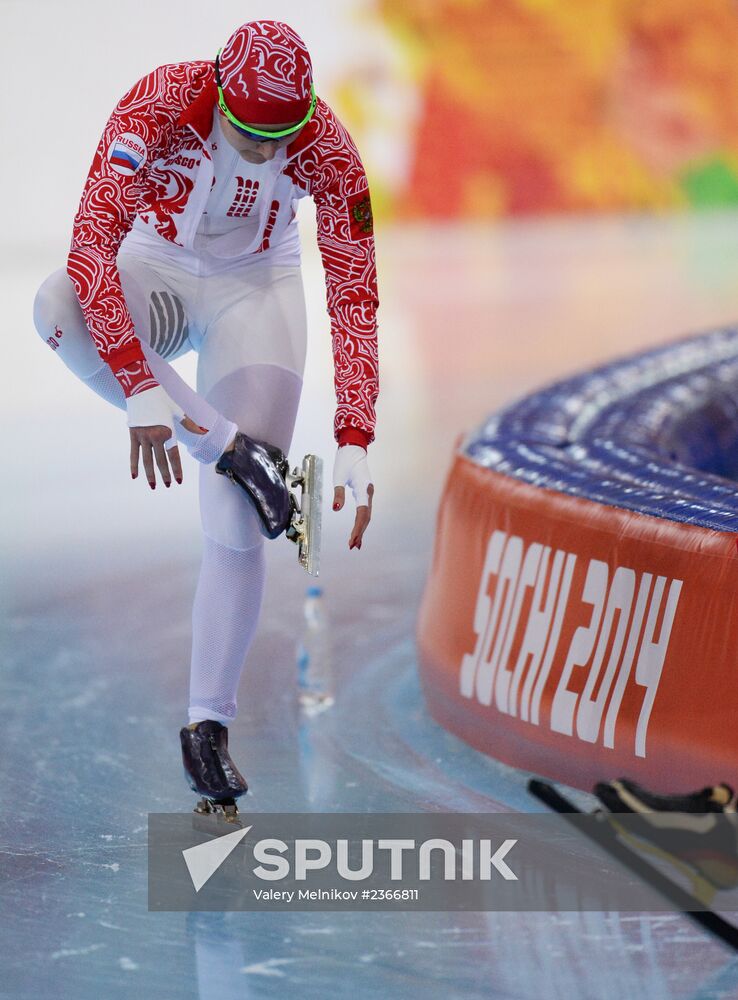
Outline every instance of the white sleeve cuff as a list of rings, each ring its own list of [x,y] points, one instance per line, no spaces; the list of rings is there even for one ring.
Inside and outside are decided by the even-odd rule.
[[[334,487],[344,486],[348,484],[351,488],[357,506],[362,505],[368,505],[368,488],[372,481],[368,466],[366,449],[356,445],[345,445],[338,447],[334,463],[333,482]]]
[[[129,427],[147,427],[161,425],[168,427],[174,435],[175,421],[183,417],[184,413],[168,395],[161,386],[155,386],[127,398],[126,402],[127,410],[127,422]]]

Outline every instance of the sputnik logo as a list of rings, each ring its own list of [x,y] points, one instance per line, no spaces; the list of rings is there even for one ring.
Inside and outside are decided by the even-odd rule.
[[[183,855],[196,892],[200,890],[225,861],[252,827],[244,828],[188,849],[183,850]]]

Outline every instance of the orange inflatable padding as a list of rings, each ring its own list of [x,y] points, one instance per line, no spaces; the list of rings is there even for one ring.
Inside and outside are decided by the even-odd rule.
[[[596,781],[626,775],[658,791],[684,791],[721,781],[738,784],[738,536],[634,513],[533,486],[487,469],[457,453],[447,479],[439,511],[433,560],[420,611],[417,634],[421,681],[430,712],[440,724],[480,750],[511,765],[589,790]]]

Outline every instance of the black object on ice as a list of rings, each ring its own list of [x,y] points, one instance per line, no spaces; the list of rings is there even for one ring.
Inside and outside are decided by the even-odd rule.
[[[738,929],[711,909],[705,909],[704,900],[683,888],[648,860],[629,843],[625,844],[618,834],[617,815],[598,811],[593,814],[603,819],[600,823],[586,827],[577,824],[577,828],[628,869],[650,885],[696,923],[734,950],[738,952]],[[528,789],[531,794],[554,811],[567,816],[583,813],[580,809],[550,783],[537,779],[530,779]],[[652,815],[665,816],[672,812],[676,820],[691,811],[697,819],[698,814],[693,810],[652,810]],[[595,790],[601,798],[605,785],[598,785]],[[669,859],[678,863],[684,859],[673,854]],[[660,855],[663,860],[669,857],[668,852],[662,849]],[[692,800],[693,796],[681,797],[682,803]],[[653,796],[654,799],[670,799],[678,797]],[[652,828],[650,840],[656,843],[656,836]],[[646,791],[630,782],[641,794]],[[728,786],[716,786],[716,789],[726,789],[732,793]],[[701,797],[710,789],[694,794]],[[703,804],[702,817],[706,811]]]
[[[730,786],[723,783],[686,794],[656,794],[625,777],[605,783],[598,783],[593,791],[613,816],[612,822],[617,827],[616,817],[628,815],[627,833],[649,843],[663,858],[680,867],[692,878],[701,879],[715,890],[735,889],[738,885],[738,831],[734,792]]]
[[[228,729],[217,721],[206,720],[181,728],[180,735],[185,776],[191,788],[204,797],[196,806],[196,812],[223,812],[228,816],[237,814],[235,800],[248,790],[247,782],[239,772],[228,751]]]
[[[288,529],[294,507],[286,481],[289,470],[288,460],[280,449],[265,442],[256,440],[241,432],[237,432],[234,449],[221,455],[216,465],[216,472],[226,476],[245,491],[253,503],[261,521],[264,534],[272,540]]]
[[[644,814],[651,812],[708,813],[724,813],[728,811],[735,811],[734,792],[730,786],[724,783],[707,787],[693,793],[684,794],[662,795],[651,792],[635,782],[625,778],[621,778],[613,781],[595,784],[594,793],[611,812],[635,813]]]

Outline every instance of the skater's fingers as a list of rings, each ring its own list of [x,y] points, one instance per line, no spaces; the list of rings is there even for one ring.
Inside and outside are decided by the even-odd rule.
[[[340,510],[343,508],[345,501],[345,488],[342,486],[337,486],[334,490],[333,510]]]
[[[139,461],[140,443],[135,432],[131,430],[129,431],[130,441],[130,468],[131,476],[134,480],[138,475]]]
[[[349,548],[361,548],[363,535],[371,520],[374,486],[371,482],[367,487],[368,500],[368,504],[357,506],[355,521],[352,530],[349,541]]]
[[[171,476],[165,448],[163,442],[154,442],[154,452],[156,463],[163,481],[166,487],[170,487],[171,483]]]
[[[369,507],[356,507],[356,519],[349,538],[349,549],[361,549],[361,543],[366,527],[369,523],[368,513]]]
[[[371,519],[371,513],[369,505],[362,505],[357,507],[356,515],[354,524],[349,541],[349,549],[356,548],[361,548],[363,535]]]
[[[141,442],[141,448],[143,464],[147,479],[152,489],[155,489],[155,477],[153,457],[153,452],[151,442],[145,440]]]
[[[183,479],[182,465],[179,451],[176,445],[167,450],[167,454],[171,465],[172,472],[177,483],[181,484]]]

